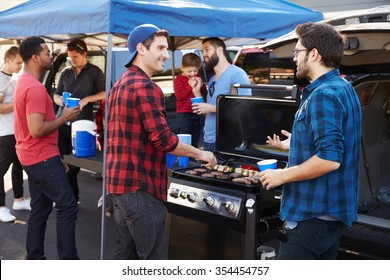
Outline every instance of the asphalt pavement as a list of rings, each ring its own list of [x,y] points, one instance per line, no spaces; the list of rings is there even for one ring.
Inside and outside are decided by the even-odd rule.
[[[92,177],[90,172],[82,169],[78,175],[80,194],[80,200],[77,223],[76,224],[76,244],[80,259],[89,260],[97,260],[101,259],[101,208],[97,208],[97,204],[102,192],[102,182]],[[25,243],[29,211],[15,211],[12,209],[13,199],[13,193],[11,187],[10,173],[11,167],[4,178],[7,192],[6,197],[6,205],[17,219],[12,223],[6,223],[0,222],[0,260],[23,260],[26,256]],[[58,260],[56,248],[56,211],[53,210],[49,218],[46,231],[45,246],[45,251],[47,259],[52,260]],[[106,222],[105,233],[104,259],[112,259],[115,241],[115,234],[113,218],[105,218]],[[25,178],[24,183],[25,197],[30,198],[29,193],[27,180]]]

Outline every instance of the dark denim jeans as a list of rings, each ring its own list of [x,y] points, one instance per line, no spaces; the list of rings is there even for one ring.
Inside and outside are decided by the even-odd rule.
[[[177,116],[179,121],[178,134],[191,134],[192,136],[191,140],[192,140],[191,146],[198,147],[198,145],[201,133],[201,121],[200,116],[193,113],[177,113]]]
[[[134,192],[122,194],[111,194],[114,206],[114,215],[117,237],[114,259],[124,260],[133,259],[141,259],[139,260],[151,259],[156,260],[167,259],[168,255],[165,224],[166,214],[166,208],[164,202],[145,191],[139,190]]]
[[[61,126],[60,126],[58,130],[58,144],[61,156],[65,155],[72,154],[72,145],[71,126],[65,124]],[[80,167],[75,166],[68,164],[69,169],[67,173],[68,178],[73,191],[75,197],[78,202],[79,199],[79,189],[77,176],[80,170]]]
[[[19,198],[23,197],[24,192],[23,185],[23,169],[19,161],[17,156],[15,147],[16,141],[14,135],[0,136],[0,199],[0,206],[5,206],[5,196],[6,196],[4,188],[4,176],[7,172],[12,163],[11,179],[12,177],[12,186],[14,194],[14,198]]]
[[[57,251],[59,259],[79,259],[75,243],[75,225],[77,217],[77,203],[75,199],[62,162],[60,156],[56,156],[33,165],[23,166],[29,178],[29,187],[31,198],[31,210],[28,222],[26,247],[27,253],[27,259],[46,259],[45,255],[44,246],[45,232],[48,218],[53,208],[53,202],[56,202],[57,216],[56,230],[57,232]]]
[[[342,222],[336,221],[327,221],[315,218],[299,222],[294,229],[286,230],[287,238],[287,242],[281,242],[277,259],[280,260],[332,260],[336,259],[339,246],[339,240],[346,226]]]

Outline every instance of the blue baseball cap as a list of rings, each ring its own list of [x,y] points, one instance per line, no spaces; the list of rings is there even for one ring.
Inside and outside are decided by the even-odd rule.
[[[147,39],[158,31],[160,31],[160,28],[152,24],[143,24],[134,28],[129,35],[128,40],[128,48],[131,54],[124,67],[128,67],[135,57],[135,56],[137,52],[136,48],[139,43],[142,43]]]

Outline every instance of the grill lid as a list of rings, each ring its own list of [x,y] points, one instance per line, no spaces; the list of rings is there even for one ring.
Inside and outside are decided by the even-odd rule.
[[[219,95],[217,102],[217,114],[216,118],[217,122],[216,147],[219,154],[223,157],[230,158],[231,156],[238,157],[243,157],[256,159],[273,158],[280,160],[287,160],[288,152],[283,150],[267,146],[266,144],[267,136],[271,136],[274,134],[280,135],[282,129],[290,131],[294,120],[294,116],[299,104],[296,100],[288,99],[269,99],[262,97],[225,95]]]

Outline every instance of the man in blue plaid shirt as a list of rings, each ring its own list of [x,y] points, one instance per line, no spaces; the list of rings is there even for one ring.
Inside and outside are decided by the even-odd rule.
[[[327,24],[306,23],[297,26],[296,31],[299,39],[294,50],[294,61],[297,66],[297,78],[309,78],[311,84],[303,90],[302,101],[296,114],[291,134],[286,131],[281,132],[288,138],[282,142],[277,134],[267,138],[269,144],[285,149],[290,149],[289,167],[285,169],[267,170],[260,173],[260,178],[264,188],[268,190],[284,184],[280,216],[285,221],[286,241],[281,243],[278,259],[336,259],[340,238],[346,226],[351,226],[353,221],[357,219],[357,209],[359,182],[359,172],[361,125],[361,107],[356,93],[352,85],[341,77],[338,68],[343,55],[344,39],[333,27]]]

